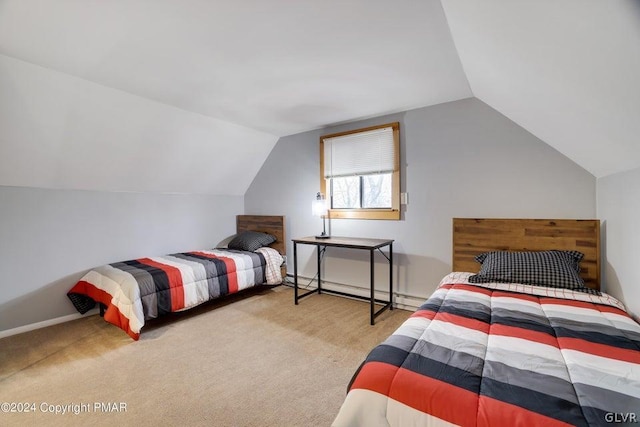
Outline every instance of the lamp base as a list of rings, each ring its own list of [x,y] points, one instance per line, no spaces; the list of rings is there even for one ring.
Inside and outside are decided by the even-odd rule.
[[[322,234],[318,235],[315,236],[316,239],[327,239],[331,237],[330,235],[326,234],[323,232]]]

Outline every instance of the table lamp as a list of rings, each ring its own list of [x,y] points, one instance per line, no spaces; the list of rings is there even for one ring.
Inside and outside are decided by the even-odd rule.
[[[321,234],[314,236],[318,239],[325,239],[330,238],[326,231],[325,219],[328,213],[327,201],[322,193],[318,192],[315,198],[312,203],[312,211],[314,216],[318,216],[322,217],[323,221],[323,230]]]

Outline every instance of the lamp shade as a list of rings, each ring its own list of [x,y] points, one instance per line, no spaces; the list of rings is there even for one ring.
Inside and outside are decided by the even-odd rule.
[[[322,217],[326,215],[328,209],[327,205],[327,201],[324,196],[319,191],[316,196],[312,202],[312,212],[314,216]]]

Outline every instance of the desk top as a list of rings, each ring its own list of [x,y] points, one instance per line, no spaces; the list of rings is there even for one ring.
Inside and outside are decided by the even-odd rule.
[[[313,236],[291,239],[294,243],[307,244],[319,246],[327,246],[362,249],[375,249],[390,245],[395,241],[392,239],[377,239],[367,238],[345,237],[332,236],[329,238],[317,238]]]

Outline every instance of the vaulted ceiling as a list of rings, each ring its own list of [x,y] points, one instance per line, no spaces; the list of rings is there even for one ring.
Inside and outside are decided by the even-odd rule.
[[[582,166],[597,177],[640,167],[640,81],[640,0],[397,0],[297,1],[285,0],[0,0],[0,184],[82,189],[242,194],[279,137],[343,122],[476,96]],[[245,177],[221,190],[218,182],[241,167]]]

